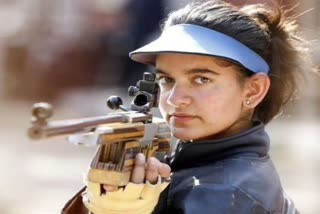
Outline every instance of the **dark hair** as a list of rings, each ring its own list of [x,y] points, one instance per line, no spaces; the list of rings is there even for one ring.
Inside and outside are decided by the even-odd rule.
[[[267,123],[274,117],[280,113],[282,109],[294,95],[297,90],[297,83],[299,78],[303,77],[302,73],[305,68],[305,58],[307,50],[304,46],[304,42],[296,32],[296,25],[295,21],[286,16],[286,12],[276,5],[272,9],[268,9],[265,5],[259,4],[237,7],[222,1],[217,0],[215,1],[201,1],[191,3],[179,10],[172,12],[164,23],[162,28],[178,24],[194,24],[209,28],[218,31],[236,39],[254,51],[267,61],[270,67],[270,71],[269,75],[271,82],[270,88],[265,98],[255,109],[254,116],[262,122]]]

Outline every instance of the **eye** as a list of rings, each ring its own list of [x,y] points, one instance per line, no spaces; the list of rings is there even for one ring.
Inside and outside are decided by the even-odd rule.
[[[174,81],[174,79],[166,76],[161,76],[157,78],[157,80],[160,85],[173,83]]]
[[[196,77],[194,81],[198,84],[205,84],[210,82],[210,79],[209,79],[205,77],[197,77],[197,79]]]

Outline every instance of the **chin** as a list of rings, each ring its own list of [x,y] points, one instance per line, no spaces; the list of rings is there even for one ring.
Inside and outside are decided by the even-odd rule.
[[[181,130],[181,128],[175,128],[172,130],[172,134],[175,138],[186,141],[193,140],[198,138],[197,136],[191,133],[189,132],[191,131],[185,130]]]

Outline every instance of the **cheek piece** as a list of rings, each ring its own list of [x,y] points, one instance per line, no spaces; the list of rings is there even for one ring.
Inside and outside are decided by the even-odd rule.
[[[190,24],[179,24],[168,27],[164,30],[159,38],[148,44],[136,50],[129,53],[130,58],[133,60],[141,63],[155,65],[155,58],[157,54],[167,53],[195,54],[199,55],[210,56],[223,58],[239,64],[251,71],[255,73],[261,72],[267,74],[269,71],[269,66],[264,59],[252,50],[237,40],[220,32],[201,26]]]

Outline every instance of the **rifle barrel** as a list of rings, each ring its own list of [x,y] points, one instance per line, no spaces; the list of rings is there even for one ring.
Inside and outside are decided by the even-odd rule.
[[[96,126],[102,124],[114,123],[119,122],[128,122],[128,117],[123,114],[113,114],[115,115],[110,115],[93,117],[77,119],[67,120],[55,121],[49,122],[45,125],[38,124],[36,123],[28,130],[28,134],[30,138],[35,139],[39,139],[43,138],[56,136],[61,135],[70,134],[83,131],[86,129],[94,128]]]

